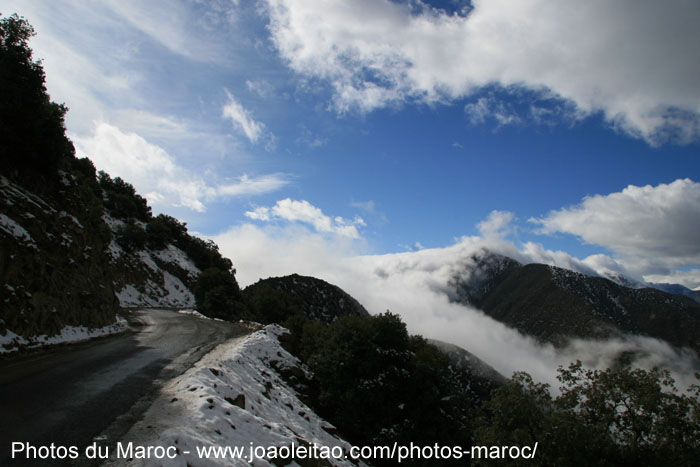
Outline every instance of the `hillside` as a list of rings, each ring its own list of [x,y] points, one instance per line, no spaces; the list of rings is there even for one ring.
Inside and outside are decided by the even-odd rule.
[[[221,257],[215,244],[188,235],[185,224],[166,215],[153,216],[145,202],[128,183],[101,173],[98,177],[89,161],[73,159],[60,173],[61,181],[58,189],[39,191],[25,187],[5,176],[0,176],[0,276],[4,285],[0,293],[3,306],[0,312],[0,338],[4,351],[35,345],[57,336],[74,334],[78,327],[87,333],[99,333],[102,328],[113,330],[119,309],[126,307],[195,307],[194,291],[201,270],[217,268],[232,276],[230,261]]]
[[[243,289],[243,295],[250,310],[254,312],[256,319],[282,322],[294,314],[301,313],[308,318],[330,323],[343,316],[351,316],[368,317],[369,313],[358,301],[338,287],[320,279],[293,274],[288,276],[263,279]]]
[[[609,337],[623,333],[644,335],[663,339],[676,346],[685,346],[700,351],[700,304],[685,296],[670,294],[657,289],[625,287],[605,278],[588,276],[561,268],[540,264],[521,264],[509,258],[490,253],[474,258],[474,266],[470,266],[455,274],[451,282],[451,300],[479,308],[494,318],[540,340],[563,345],[569,337],[592,338]]]

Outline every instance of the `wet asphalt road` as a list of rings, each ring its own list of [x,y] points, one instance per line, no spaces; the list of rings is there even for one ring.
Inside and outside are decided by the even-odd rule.
[[[33,446],[76,446],[81,452],[97,438],[102,445],[116,442],[141,415],[166,381],[182,373],[207,352],[228,339],[244,334],[245,330],[235,324],[203,319],[166,310],[140,310],[129,313],[130,330],[119,335],[19,356],[0,359],[0,465],[32,466],[77,465],[95,465],[84,460],[75,462],[28,459],[21,454],[19,459],[11,459],[12,442],[28,443]]]

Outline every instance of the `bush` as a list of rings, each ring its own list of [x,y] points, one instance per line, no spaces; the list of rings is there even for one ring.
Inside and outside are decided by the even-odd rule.
[[[484,405],[476,431],[478,443],[484,445],[533,445],[538,441],[537,462],[541,465],[563,466],[580,465],[695,466],[700,452],[700,420],[699,389],[695,385],[685,394],[679,394],[668,372],[657,370],[629,369],[585,370],[579,361],[566,369],[560,368],[561,394],[552,398],[548,385],[534,382],[527,373],[517,373],[504,387],[494,390],[491,400]],[[502,462],[489,460],[487,465],[531,465],[531,461],[514,461]]]
[[[355,444],[377,445],[414,443],[421,446],[437,443],[444,445],[468,445],[470,441],[468,421],[471,408],[463,391],[450,367],[447,356],[421,338],[409,335],[404,324],[398,316],[388,313],[371,317],[345,316],[327,326],[316,320],[305,320],[298,314],[286,321],[293,333],[283,341],[286,347],[294,350],[313,372],[315,400],[310,402],[320,414],[336,425],[342,434]]]
[[[132,223],[128,223],[117,228],[115,234],[115,240],[126,252],[134,252],[145,248],[147,240],[147,235],[143,228]]]
[[[224,271],[217,268],[209,268],[202,272],[197,281],[194,292],[197,309],[201,313],[209,317],[222,319],[231,321],[240,318],[242,310],[240,290],[233,274],[229,271]]]

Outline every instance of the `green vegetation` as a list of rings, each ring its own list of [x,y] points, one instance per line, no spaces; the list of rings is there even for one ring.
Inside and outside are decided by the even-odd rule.
[[[561,394],[552,398],[548,385],[534,382],[527,373],[518,373],[504,386],[493,391],[491,399],[485,402],[479,422],[475,428],[476,443],[482,445],[532,445],[539,443],[536,465],[559,466],[606,466],[615,465],[644,466],[695,466],[700,452],[700,387],[692,386],[685,395],[678,392],[668,372],[657,370],[628,369],[587,370],[578,362],[566,369],[560,368]],[[499,461],[489,460],[483,465],[532,465],[532,461]]]
[[[240,303],[241,293],[238,285],[232,272],[219,269],[220,268],[212,267],[205,270],[200,274],[195,287],[194,293],[198,311],[207,316],[232,321],[240,317],[241,307]]]
[[[345,437],[359,445],[407,444],[413,442],[418,445],[458,445],[466,447],[470,444],[469,416],[475,408],[471,403],[467,389],[461,385],[457,376],[450,367],[447,356],[418,336],[409,336],[405,325],[397,315],[388,313],[370,317],[345,316],[328,325],[316,320],[308,320],[298,315],[284,323],[292,330],[284,342],[285,346],[302,359],[314,374],[308,401],[316,411],[334,424]],[[411,465],[422,465],[420,461]]]
[[[51,101],[45,86],[45,75],[40,61],[34,61],[28,42],[35,34],[34,30],[28,22],[15,14],[8,17],[0,18],[0,88],[2,95],[0,102],[0,113],[2,120],[0,127],[0,169],[14,178],[32,184],[35,188],[45,184],[53,185],[58,182],[57,171],[66,159],[74,156],[74,147],[65,135],[64,116],[68,109],[62,104],[58,104]]]

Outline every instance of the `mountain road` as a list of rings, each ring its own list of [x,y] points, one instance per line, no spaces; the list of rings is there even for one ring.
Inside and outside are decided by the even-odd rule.
[[[3,424],[0,433],[0,465],[44,466],[67,465],[94,465],[94,461],[86,463],[83,455],[85,448],[95,442],[102,445],[114,444],[141,416],[166,381],[181,374],[217,345],[248,332],[241,325],[215,320],[210,320],[160,309],[145,309],[125,312],[130,325],[129,330],[121,334],[4,358],[0,362],[0,412]],[[33,446],[38,456],[49,452],[38,450],[42,446],[49,448],[53,442],[54,447],[75,447],[80,454],[79,460],[26,458]],[[12,457],[13,443],[23,443],[23,451]],[[53,458],[61,453],[54,451]]]

